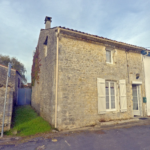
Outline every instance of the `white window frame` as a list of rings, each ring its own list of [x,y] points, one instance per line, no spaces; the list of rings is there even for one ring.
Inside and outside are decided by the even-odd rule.
[[[108,82],[109,86],[109,109],[106,108],[106,111],[116,111],[117,110],[116,99],[116,82],[110,81],[106,81],[105,84],[105,91],[106,89],[106,82]],[[111,109],[111,96],[110,91],[111,93],[110,88],[110,83],[114,83],[114,88],[115,102],[115,109]],[[106,98],[106,95],[105,96]]]
[[[113,56],[113,51],[109,49],[106,49],[106,51],[110,51],[111,57],[111,62],[107,62],[107,58],[106,59],[106,63],[111,64],[113,64],[113,59],[112,54]],[[104,56],[108,57],[106,55]]]

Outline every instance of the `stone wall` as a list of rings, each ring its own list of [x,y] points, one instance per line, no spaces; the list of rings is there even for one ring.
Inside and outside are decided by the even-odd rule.
[[[18,77],[20,80],[20,87],[21,85],[21,76],[15,71],[17,70],[11,69],[11,75],[8,81],[8,85],[12,88],[13,94],[13,103],[16,104],[17,102],[18,87]],[[7,75],[8,68],[0,65],[0,85],[4,85],[5,86],[6,85]]]
[[[9,79],[8,80],[8,92],[7,97],[6,110],[5,121],[5,125],[4,130],[9,130],[11,126],[11,119],[13,111],[13,106],[17,104],[18,87],[18,77],[20,80],[20,87],[21,85],[21,76],[15,71],[17,70],[12,69],[11,71],[11,75]],[[1,66],[0,64],[0,125],[1,127],[2,117],[3,109],[4,105],[5,93],[6,82],[7,78],[7,74],[8,68],[4,66]]]
[[[58,116],[57,121],[59,130],[64,129],[75,128],[95,124],[100,121],[108,121],[118,119],[128,119],[133,117],[132,110],[133,106],[132,101],[132,81],[142,81],[142,97],[146,96],[145,95],[145,91],[144,76],[141,56],[140,52],[129,51],[125,51],[125,49],[119,48],[115,48],[113,55],[113,64],[106,63],[106,52],[105,50],[106,44],[104,44],[92,41],[87,41],[83,39],[66,35],[61,35],[59,43],[59,68],[58,76],[59,74],[58,85]],[[117,83],[116,92],[117,108],[115,112],[108,112],[103,115],[98,114],[98,101],[97,82],[97,78],[102,78],[108,80],[112,80]],[[127,105],[128,109],[127,112],[122,113],[120,112],[119,91],[119,80],[123,79],[127,80],[126,81],[127,99]],[[140,78],[136,80],[136,74],[140,72]],[[144,109],[144,107],[141,108]]]
[[[49,29],[45,30],[41,30],[40,34],[39,39],[38,45],[40,54],[40,64],[41,62],[39,77],[39,85],[36,81],[34,86],[32,86],[32,99],[31,104],[34,109],[46,120],[52,125],[54,126],[55,118],[54,120],[55,114],[54,115],[55,107],[55,81],[56,83],[55,75],[56,69],[55,65],[56,61],[56,34],[54,29]],[[47,51],[47,55],[45,58],[45,47],[43,43],[45,42],[47,35],[48,37]]]
[[[5,85],[6,85],[7,74],[8,68],[0,65],[0,84]],[[12,68],[11,73],[11,77],[9,79],[9,86],[13,87],[14,92],[15,90],[15,82],[16,70],[13,70]]]
[[[12,88],[8,87],[7,98],[6,103],[5,116],[4,127],[4,131],[6,131],[10,129],[11,125],[12,114],[13,106],[13,93]],[[0,86],[0,129],[2,125],[3,111],[4,106],[5,94],[6,89],[5,86]]]
[[[58,75],[57,112],[58,114],[56,120],[57,124],[57,128],[60,130],[81,127],[96,124],[100,121],[108,121],[118,119],[128,119],[133,117],[132,86],[132,81],[142,81],[141,89],[141,93],[142,97],[145,97],[145,83],[143,67],[143,61],[141,56],[140,51],[132,50],[128,48],[125,49],[113,46],[109,43],[105,43],[97,41],[91,40],[87,36],[81,37],[77,36],[73,33],[69,35],[62,32],[59,35],[59,40]],[[40,54],[41,63],[39,77],[39,85],[36,81],[35,84],[32,88],[32,105],[39,114],[53,126],[55,122],[55,92],[56,74],[55,76],[56,68],[56,50],[57,44],[56,39],[56,29],[49,29],[41,30],[38,43]],[[107,111],[107,113],[102,115],[98,114],[98,99],[97,82],[97,78],[102,78],[106,80],[113,80],[116,84],[116,111],[111,112]],[[126,80],[127,100],[127,112],[120,112],[119,85],[119,80]],[[113,64],[106,63],[106,47],[113,48]],[[146,111],[143,103],[141,98],[141,107],[142,111],[141,116],[144,116]],[[47,56],[45,56],[45,48],[44,43],[48,35]],[[136,80],[136,74],[140,72],[140,77]]]

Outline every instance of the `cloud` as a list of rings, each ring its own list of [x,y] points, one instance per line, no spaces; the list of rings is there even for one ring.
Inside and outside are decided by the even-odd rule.
[[[132,1],[108,0],[107,1],[101,0],[78,0],[74,1],[66,0],[39,0],[35,1],[29,0],[24,1],[22,0],[0,0],[0,21],[1,19],[0,28],[0,53],[2,54],[9,55],[15,57],[24,64],[27,69],[27,78],[30,83],[31,75],[32,55],[35,48],[37,44],[40,31],[41,28],[44,28],[44,19],[46,15],[52,17],[52,27],[57,26],[63,26],[77,30],[101,36],[120,41],[145,47],[150,47],[149,41],[150,37],[149,18],[150,12],[149,8],[150,4],[150,0],[145,1],[141,0]]]
[[[0,53],[4,55],[8,55],[12,57],[16,57],[18,60],[24,64],[27,70],[27,76],[29,83],[30,81],[31,68],[32,60],[32,54],[35,49],[37,42],[39,34],[37,31],[39,31],[39,28],[28,22],[26,22],[27,18],[24,13],[25,12],[24,8],[22,9],[18,6],[21,5],[17,2],[12,5],[13,4],[9,1],[4,0],[6,1],[1,1],[0,6],[0,16],[1,23],[0,26]],[[20,8],[18,9],[15,8]]]

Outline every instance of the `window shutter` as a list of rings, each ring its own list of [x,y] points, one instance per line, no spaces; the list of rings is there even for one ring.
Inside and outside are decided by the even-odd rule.
[[[98,94],[98,114],[104,114],[106,111],[106,105],[105,90],[105,79],[97,78],[97,82]]]
[[[119,81],[120,87],[120,105],[121,109],[120,107],[121,111],[122,112],[128,111],[127,110],[127,104],[126,91],[126,81],[125,80],[121,80]]]

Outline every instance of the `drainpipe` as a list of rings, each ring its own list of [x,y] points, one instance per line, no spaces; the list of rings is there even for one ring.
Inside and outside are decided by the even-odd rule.
[[[127,69],[128,79],[128,83],[130,83],[130,79],[129,81],[130,78],[129,75],[129,71],[128,58],[128,54],[127,56],[128,51],[126,49],[126,57]]]
[[[55,97],[55,128],[57,128],[57,93],[58,87],[57,89],[58,83],[58,47],[59,43],[58,45],[59,39],[59,34],[60,30],[58,27],[58,30],[56,34],[57,38],[57,42],[56,55],[56,84]]]

